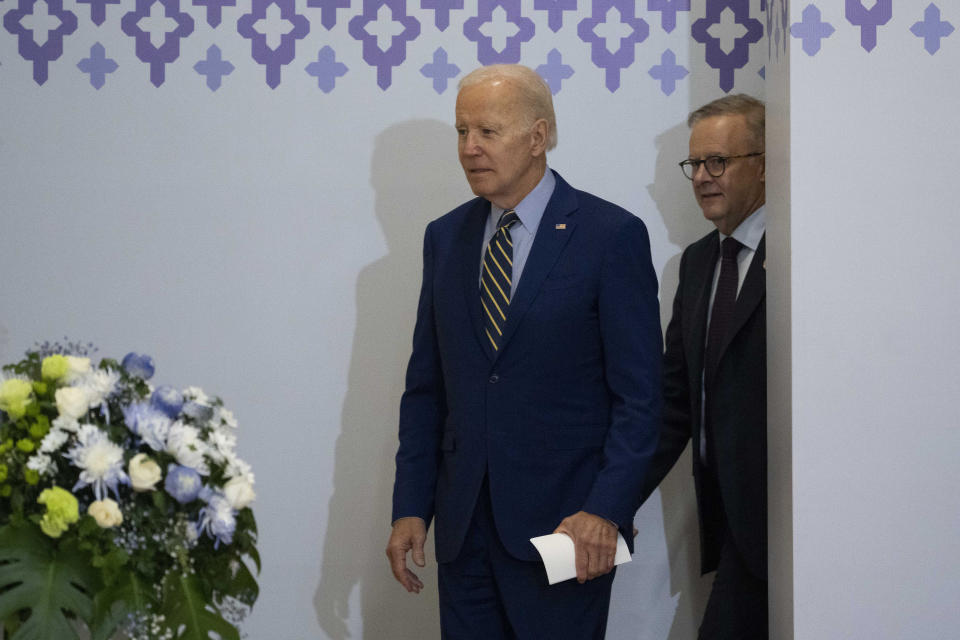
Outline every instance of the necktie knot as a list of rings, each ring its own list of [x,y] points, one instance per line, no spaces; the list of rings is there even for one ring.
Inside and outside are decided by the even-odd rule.
[[[497,224],[498,229],[505,229],[509,230],[510,227],[517,222],[519,222],[519,218],[515,210],[511,209],[503,212]]]
[[[724,239],[721,244],[722,259],[727,260],[736,259],[737,256],[740,250],[743,246],[740,242],[731,236]]]

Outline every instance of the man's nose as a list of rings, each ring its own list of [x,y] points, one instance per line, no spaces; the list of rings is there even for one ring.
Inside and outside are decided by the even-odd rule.
[[[701,162],[697,164],[693,174],[693,180],[696,185],[713,179],[713,176],[706,170],[706,162]]]
[[[464,137],[463,144],[463,153],[470,155],[477,155],[482,151],[478,141],[478,134],[469,131]]]

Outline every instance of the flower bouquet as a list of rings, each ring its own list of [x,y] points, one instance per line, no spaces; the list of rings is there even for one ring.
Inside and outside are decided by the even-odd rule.
[[[0,373],[0,623],[8,640],[66,640],[86,631],[93,640],[123,637],[134,639],[240,639],[237,624],[257,600],[258,586],[248,560],[260,570],[255,519],[249,505],[254,498],[252,469],[235,455],[235,416],[219,400],[192,386],[182,390],[149,384],[155,369],[151,358],[131,353],[119,363],[105,358],[95,367],[88,356],[92,345],[44,343]]]

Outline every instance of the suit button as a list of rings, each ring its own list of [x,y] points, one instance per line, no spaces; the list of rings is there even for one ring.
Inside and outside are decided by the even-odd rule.
[[[489,381],[491,384],[496,384],[499,380],[499,376],[496,374],[494,374],[490,376]]]

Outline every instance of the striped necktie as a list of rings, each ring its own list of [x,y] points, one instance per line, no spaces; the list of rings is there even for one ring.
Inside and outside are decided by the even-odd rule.
[[[484,254],[480,291],[484,314],[484,329],[493,352],[497,352],[510,301],[512,280],[513,246],[509,228],[520,220],[513,209],[504,211],[498,222],[498,228],[490,241]]]

